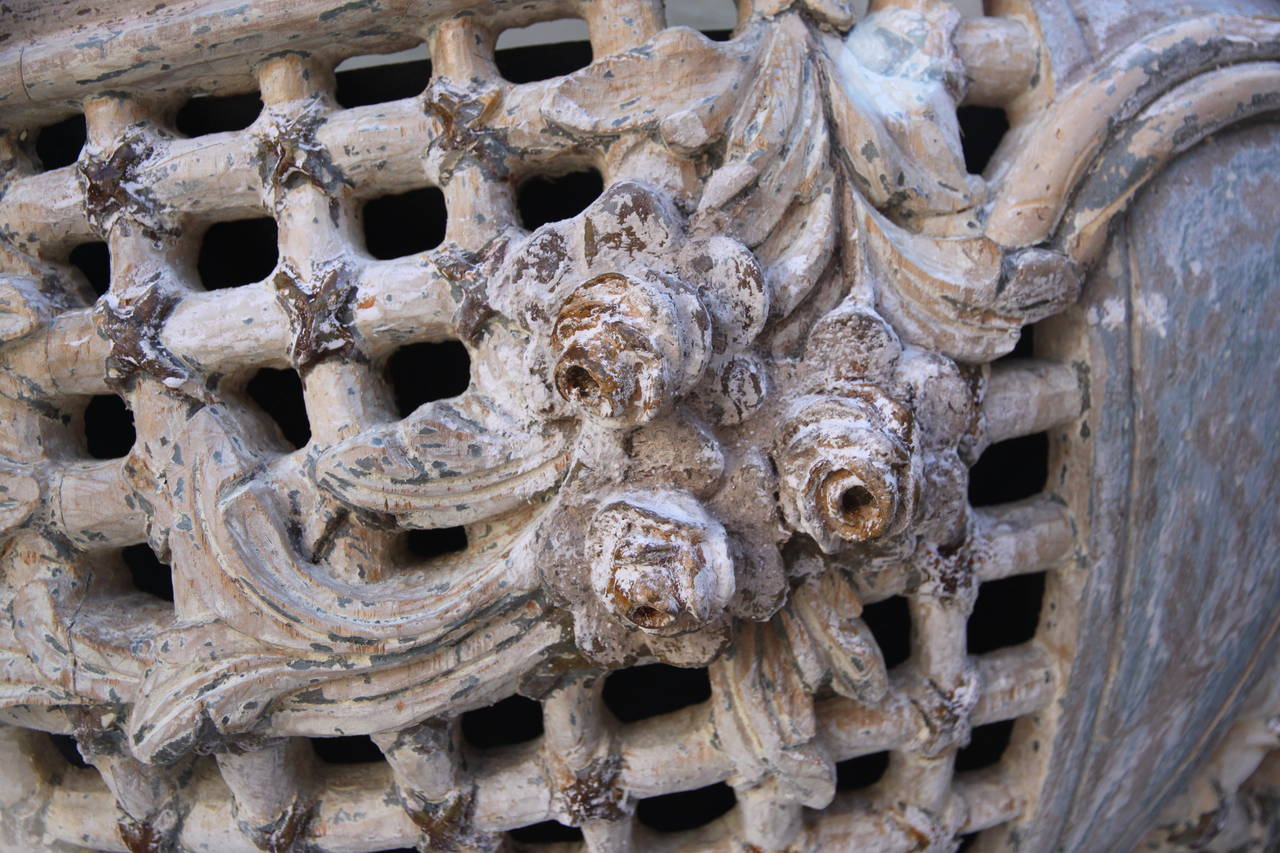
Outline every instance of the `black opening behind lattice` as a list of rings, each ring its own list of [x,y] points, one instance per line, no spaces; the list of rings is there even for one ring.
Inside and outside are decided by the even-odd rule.
[[[1045,572],[1013,576],[983,583],[979,588],[973,611],[967,623],[966,635],[967,649],[970,654],[983,654],[1002,648],[1022,644],[1033,639],[1038,626],[1046,580]]]
[[[979,507],[1011,502],[1034,496],[1044,490],[1048,475],[1049,440],[1046,432],[1012,438],[989,446],[969,471],[968,497],[972,506]]]
[[[557,43],[498,49],[495,53],[495,62],[499,72],[504,78],[513,83],[527,83],[565,75],[589,65],[592,60],[592,48],[589,41],[567,41]]]
[[[323,761],[330,764],[353,764],[377,762],[384,760],[383,754],[369,735],[350,735],[352,736],[318,737],[309,739],[314,753]]]
[[[215,290],[239,286],[264,280],[273,272],[278,261],[277,226],[273,219],[265,217],[216,223],[209,227],[202,238],[196,267],[203,287],[207,290]]]
[[[115,394],[104,394],[91,397],[85,409],[83,419],[84,440],[88,454],[95,459],[112,459],[127,456],[136,441],[136,432],[133,414],[121,397]]]
[[[908,603],[904,596],[894,596],[872,604],[866,605],[863,610],[862,619],[870,630],[883,656],[886,667],[891,668],[907,660],[910,654],[911,621]]]
[[[87,140],[87,126],[83,114],[77,114],[42,128],[36,133],[35,150],[41,166],[46,171],[71,165],[76,162]]]
[[[961,142],[967,171],[972,174],[982,174],[1009,128],[1007,114],[1001,108],[976,106],[963,106],[956,111],[960,126]]]
[[[409,557],[416,562],[462,551],[468,547],[468,538],[464,527],[456,526],[436,529],[417,529],[409,531],[405,534],[405,544]]]
[[[673,712],[685,707],[707,701],[712,694],[706,668],[680,668],[664,664],[652,664],[618,670],[608,676],[603,687],[603,701],[607,708],[622,722],[631,722]]]
[[[130,574],[132,584],[135,589],[152,595],[165,601],[173,602],[174,596],[171,566],[162,562],[147,543],[139,543],[121,549],[121,556]]]
[[[246,393],[271,419],[279,427],[282,437],[295,449],[300,449],[310,441],[311,433],[301,378],[291,369],[261,368],[246,385]]]
[[[651,829],[661,832],[675,832],[693,829],[711,822],[729,812],[736,805],[736,796],[732,788],[723,781],[696,790],[676,792],[640,800],[636,805],[636,817],[639,822]]]
[[[387,63],[341,71],[336,74],[336,85],[335,96],[340,107],[349,108],[387,102],[416,96],[422,93],[429,85],[432,74],[432,64],[429,59]]]
[[[528,844],[540,844],[570,842],[580,842],[584,840],[583,832],[575,827],[569,827],[554,820],[550,820],[541,823],[516,829],[510,830],[507,834],[512,840]]]
[[[541,736],[543,732],[543,721],[541,705],[535,701],[519,695],[514,695],[493,705],[464,713],[461,718],[461,728],[464,739],[473,746],[480,748],[492,748],[525,742]]]
[[[1009,745],[1015,720],[1005,720],[977,727],[972,730],[969,744],[957,752],[955,760],[955,771],[960,772],[972,771],[995,765],[1000,759]]]
[[[836,765],[836,788],[840,791],[849,791],[868,787],[879,781],[888,769],[890,758],[889,752],[884,751],[840,761]]]
[[[385,260],[414,254],[437,247],[444,239],[447,220],[447,211],[443,194],[437,187],[427,187],[373,198],[365,203],[362,210],[362,223],[366,249],[375,258]]]
[[[588,169],[557,176],[535,176],[524,181],[517,189],[516,202],[521,224],[530,231],[544,224],[571,218],[585,210],[604,191],[603,179],[599,172],[593,169]]]
[[[219,96],[198,96],[187,101],[175,116],[175,128],[189,138],[221,132],[241,130],[252,124],[261,112],[263,104],[257,91],[242,94]]]
[[[96,295],[101,296],[108,292],[110,281],[110,256],[107,244],[103,241],[92,241],[76,245],[68,254],[68,262],[81,272]]]

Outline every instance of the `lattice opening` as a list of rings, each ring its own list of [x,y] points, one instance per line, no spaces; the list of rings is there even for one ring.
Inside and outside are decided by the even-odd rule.
[[[420,406],[433,401],[455,397],[463,393],[469,386],[471,378],[469,353],[459,340],[411,344],[397,349],[387,361],[386,374],[391,385],[397,412],[401,418],[408,416]]]
[[[42,170],[47,171],[72,165],[76,162],[87,140],[87,126],[83,114],[77,114],[56,123],[43,127],[36,133],[35,152]]]
[[[836,764],[836,788],[840,791],[851,791],[869,787],[880,781],[887,771],[890,761],[890,754],[887,750],[844,760]]]
[[[574,842],[580,842],[584,840],[584,836],[580,828],[564,825],[552,819],[541,823],[511,830],[506,833],[511,840],[524,844],[544,844]]]
[[[907,660],[910,656],[911,620],[907,599],[902,596],[894,596],[878,602],[865,606],[862,615],[862,619],[872,633],[881,651],[887,668],[891,668]]]
[[[955,754],[955,769],[957,773],[979,770],[997,764],[1007,749],[1010,742],[1015,720],[1005,720],[976,727],[972,730],[969,744]]]
[[[102,296],[108,291],[110,282],[110,254],[107,244],[103,241],[92,241],[76,245],[68,254],[68,262],[81,272],[90,287],[97,296]]]
[[[972,174],[982,174],[986,169],[991,159],[1009,128],[1008,118],[1004,110],[996,107],[974,106],[963,106],[958,109],[957,116],[960,125],[961,143],[967,171]]]
[[[709,677],[706,668],[680,668],[665,664],[652,664],[618,670],[607,676],[603,689],[603,700],[606,707],[622,722],[632,722],[669,713],[710,700],[711,694]]]
[[[419,47],[393,54],[362,55],[344,60],[335,71],[335,99],[341,107],[350,108],[393,101],[420,95],[429,86],[433,70],[430,58],[418,58],[426,53],[423,47]]]
[[[1049,442],[1047,432],[1009,439],[995,444],[987,448],[969,472],[968,498],[972,506],[979,507],[1012,502],[1033,496],[1044,490],[1048,476]]]
[[[564,18],[505,30],[500,34],[496,44],[495,61],[499,73],[511,83],[527,83],[565,75],[589,65],[593,59],[588,27],[582,18]]]
[[[384,260],[415,254],[437,247],[444,240],[447,218],[447,211],[443,194],[437,187],[425,187],[402,193],[377,197],[366,202],[361,210],[366,249],[373,257]]]
[[[79,751],[75,738],[71,734],[47,733],[47,737],[58,754],[72,767],[83,769],[92,767],[83,757]]]
[[[985,583],[980,586],[974,608],[967,624],[967,647],[970,654],[982,654],[1002,648],[1021,644],[1032,640],[1038,627],[1046,580],[1046,573],[1033,573],[1013,576]]]
[[[409,562],[416,563],[463,551],[467,548],[469,543],[465,528],[460,526],[433,529],[417,529],[409,531],[402,537]]]
[[[538,702],[519,695],[514,695],[493,705],[466,712],[461,717],[461,728],[463,737],[470,746],[486,749],[523,743],[536,739],[543,734],[543,719],[541,706]]]
[[[135,589],[171,603],[174,599],[174,594],[171,565],[163,563],[147,543],[138,543],[121,549],[121,557],[129,572],[132,585]]]
[[[677,792],[639,800],[636,805],[636,819],[645,826],[658,832],[676,832],[694,829],[712,822],[729,812],[736,804],[736,796],[732,788],[723,781],[699,789]]]
[[[721,0],[691,4],[684,0],[666,0],[665,5],[666,20],[669,27],[686,26],[698,30],[710,39],[717,41],[724,41],[728,40],[737,24],[739,15],[737,4],[732,0]]]
[[[306,408],[302,382],[296,371],[289,369],[262,368],[257,371],[245,387],[245,392],[270,419],[277,426],[284,441],[294,449],[300,449],[310,442],[311,430]]]
[[[547,223],[572,218],[587,208],[604,191],[603,179],[599,172],[593,169],[586,169],[556,176],[534,176],[521,183],[517,189],[516,198],[517,209],[521,223],[526,229],[533,230]]]
[[[121,397],[114,394],[105,394],[92,397],[85,408],[83,418],[83,436],[86,449],[90,457],[97,459],[113,459],[127,456],[137,439],[133,413]]]
[[[385,760],[382,752],[368,735],[354,735],[353,736],[319,737],[309,739],[314,754],[322,761],[328,764],[339,765],[377,763]]]
[[[219,96],[196,96],[189,100],[178,110],[174,120],[175,128],[186,137],[196,137],[216,133],[241,130],[248,127],[257,119],[264,105],[257,91],[242,94]]]
[[[1018,340],[1013,349],[1007,354],[992,364],[1008,359],[1017,359],[1034,357],[1035,324],[1023,326],[1020,330]]]
[[[216,290],[240,286],[268,279],[278,262],[277,225],[272,218],[262,217],[216,223],[208,228],[202,239],[197,262],[197,269],[201,283],[206,290]]]

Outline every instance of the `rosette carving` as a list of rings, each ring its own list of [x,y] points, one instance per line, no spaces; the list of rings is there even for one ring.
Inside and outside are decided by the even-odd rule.
[[[689,496],[671,492],[613,499],[602,505],[593,518],[588,533],[587,553],[591,563],[591,585],[608,609],[629,624],[648,632],[668,636],[689,632],[721,618],[733,596],[735,585],[734,569],[724,528]]]

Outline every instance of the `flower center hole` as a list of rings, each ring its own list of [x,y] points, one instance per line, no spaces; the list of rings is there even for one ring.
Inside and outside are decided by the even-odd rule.
[[[575,396],[586,399],[593,399],[599,396],[600,392],[599,383],[589,370],[579,365],[574,365],[567,368],[564,372],[564,382],[567,390]]]
[[[643,605],[633,608],[630,612],[629,617],[634,624],[646,628],[656,628],[663,627],[671,621],[670,615],[650,606]]]
[[[873,494],[863,486],[852,486],[842,493],[840,503],[842,512],[848,519],[858,519],[872,509],[876,502]]]

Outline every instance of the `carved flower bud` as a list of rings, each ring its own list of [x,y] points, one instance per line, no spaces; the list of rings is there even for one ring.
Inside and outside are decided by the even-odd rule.
[[[870,388],[864,398],[808,397],[798,401],[781,436],[776,455],[780,482],[779,496],[784,517],[792,527],[811,536],[828,553],[835,551],[842,542],[863,542],[899,532],[907,525],[915,505],[916,484],[910,449],[912,425],[910,412]]]
[[[608,502],[598,510],[589,528],[587,548],[593,588],[606,607],[627,623],[650,633],[668,636],[691,632],[720,618],[734,593],[735,580],[726,531],[696,500],[678,491],[625,496]]]
[[[560,396],[585,415],[627,425],[646,422],[664,410],[679,393],[687,389],[707,365],[710,347],[710,319],[697,298],[678,282],[652,282],[617,273],[605,273],[583,284],[570,296],[558,314],[551,337],[553,383]]]

